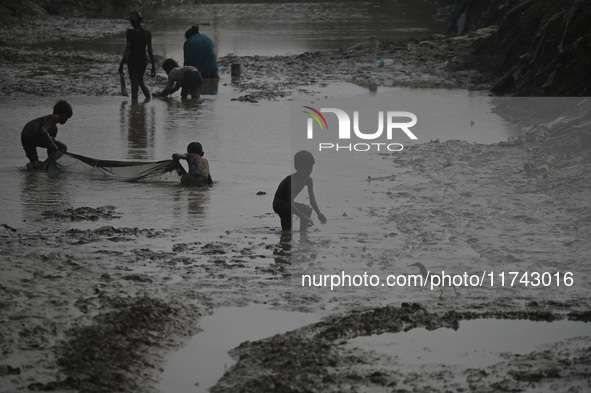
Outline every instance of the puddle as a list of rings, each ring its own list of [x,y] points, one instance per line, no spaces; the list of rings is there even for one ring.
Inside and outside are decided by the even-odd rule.
[[[200,321],[201,332],[194,336],[188,345],[175,353],[169,358],[164,370],[160,383],[157,387],[160,391],[168,393],[206,393],[235,362],[227,352],[246,341],[254,341],[290,331],[319,321],[319,317],[313,314],[271,309],[268,305],[252,304],[245,307],[224,307],[217,309],[213,315],[203,317]]]
[[[502,361],[501,354],[506,353],[523,355],[563,340],[583,336],[591,336],[591,324],[583,322],[573,321],[541,322],[522,320],[480,319],[460,322],[458,330],[443,328],[431,331],[419,327],[406,332],[357,337],[349,341],[346,345],[391,356],[401,363],[414,365],[438,363],[448,365],[457,365],[475,367],[485,367]]]

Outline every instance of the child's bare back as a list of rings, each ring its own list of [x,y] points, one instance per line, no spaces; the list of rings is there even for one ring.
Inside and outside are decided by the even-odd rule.
[[[181,158],[186,160],[189,168],[189,172],[181,177],[181,183],[184,185],[200,186],[201,187],[214,184],[213,183],[210,173],[208,160],[202,157],[204,153],[201,144],[197,142],[193,142],[188,145],[186,154],[178,154],[176,153],[172,155],[172,159],[178,162]]]

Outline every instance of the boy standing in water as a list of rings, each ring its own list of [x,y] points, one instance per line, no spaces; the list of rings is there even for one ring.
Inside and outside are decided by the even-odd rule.
[[[138,11],[134,10],[130,14],[128,18],[133,28],[127,30],[127,36],[126,47],[119,68],[119,74],[123,74],[123,65],[127,63],[131,87],[132,100],[137,102],[139,89],[140,87],[147,101],[151,98],[150,93],[144,82],[143,78],[147,67],[146,49],[152,66],[150,74],[153,78],[156,72],[152,47],[152,38],[150,30],[146,29],[141,26],[142,16]]]
[[[325,224],[327,220],[320,211],[316,202],[313,187],[313,181],[311,175],[315,161],[313,156],[309,151],[302,150],[295,154],[294,159],[294,165],[296,172],[286,177],[279,185],[275,194],[273,202],[273,209],[280,217],[282,230],[292,230],[292,215],[294,214],[300,218],[300,231],[304,231],[314,224],[310,218],[313,210],[315,211],[321,223]],[[304,187],[308,187],[308,193],[311,207],[301,203],[294,202],[294,200]]]
[[[168,76],[168,84],[162,92],[154,94],[155,97],[164,97],[173,93],[180,89],[181,89],[181,97],[185,100],[190,93],[192,99],[199,99],[201,90],[203,83],[203,79],[198,69],[192,66],[179,67],[178,63],[172,59],[166,59],[163,63],[163,68]]]
[[[178,154],[176,153],[172,155],[172,159],[177,162],[181,159],[187,160],[189,169],[189,173],[185,174],[181,177],[181,184],[202,187],[213,185],[213,182],[209,170],[209,164],[207,160],[203,158],[204,152],[201,144],[197,142],[192,142],[187,147],[187,154]]]
[[[66,152],[67,146],[55,139],[58,131],[57,124],[65,124],[69,118],[71,118],[73,114],[70,104],[63,100],[59,100],[53,107],[53,114],[45,116],[29,121],[24,127],[21,133],[21,142],[27,157],[30,161],[27,165],[27,169],[39,169],[43,167],[43,163],[38,158],[36,147],[43,147],[47,149],[48,157],[51,152],[59,150]]]

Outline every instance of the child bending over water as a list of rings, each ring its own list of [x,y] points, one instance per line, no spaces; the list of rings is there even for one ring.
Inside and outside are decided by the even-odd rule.
[[[204,152],[201,144],[197,142],[192,142],[187,147],[187,154],[178,154],[176,153],[172,155],[172,159],[178,162],[180,159],[184,159],[188,162],[189,172],[181,176],[181,183],[184,185],[189,185],[203,187],[212,185],[213,183],[209,170],[209,164],[207,160],[203,158]]]
[[[57,124],[65,124],[69,118],[71,118],[73,114],[70,104],[63,100],[59,100],[53,107],[53,114],[48,115],[29,121],[24,127],[21,133],[21,143],[30,162],[26,165],[28,169],[39,169],[43,167],[43,163],[39,159],[36,147],[42,147],[47,149],[48,156],[54,151],[60,150],[66,152],[67,146],[55,139],[58,131]]]

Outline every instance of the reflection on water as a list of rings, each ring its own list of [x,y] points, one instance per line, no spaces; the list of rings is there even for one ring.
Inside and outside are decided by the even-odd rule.
[[[134,159],[147,159],[152,156],[155,133],[155,110],[153,106],[149,106],[146,102],[122,101],[121,104],[120,116],[121,130],[122,135],[126,135],[127,149],[129,158]]]
[[[319,317],[312,314],[272,309],[265,305],[257,304],[252,304],[245,307],[225,307],[217,309],[213,315],[202,317],[199,323],[202,331],[193,337],[188,345],[171,355],[163,372],[161,381],[158,387],[162,392],[172,393],[179,392],[207,393],[228,368],[232,366],[235,362],[228,352],[244,341],[253,341],[277,334],[283,333],[318,321]]]
[[[0,98],[3,111],[12,115],[0,117],[0,128],[10,131],[0,134],[0,154],[3,158],[1,172],[4,186],[0,191],[4,203],[11,207],[3,212],[3,222],[18,227],[22,225],[23,208],[30,215],[31,198],[54,202],[55,209],[114,205],[123,218],[118,225],[146,227],[188,225],[206,228],[213,233],[218,230],[265,228],[280,229],[279,221],[272,211],[272,197],[280,181],[293,170],[293,142],[289,135],[293,116],[302,114],[300,103],[286,102],[263,102],[251,104],[231,100],[230,86],[222,79],[217,96],[204,96],[201,100],[182,100],[178,97],[132,104],[126,97],[63,97],[75,103],[73,117],[60,130],[60,138],[67,144],[71,152],[99,159],[114,159],[167,160],[174,153],[184,153],[189,142],[198,141],[203,144],[215,184],[213,188],[202,193],[190,191],[180,185],[130,184],[71,176],[50,179],[44,174],[27,174],[15,169],[27,163],[18,136],[24,119],[31,118],[31,113],[44,112],[55,100],[40,98],[35,102],[40,108],[31,107],[28,97]],[[421,122],[417,131],[420,141],[455,139],[488,143],[507,139],[507,131],[490,111],[489,98],[462,91],[399,88],[391,89],[381,88],[375,94],[353,84],[330,85],[323,94],[350,97],[351,101],[370,102],[382,98],[391,102],[394,109],[417,111]],[[369,176],[391,175],[395,169],[378,155],[372,155],[362,162],[334,162],[318,154],[313,176],[316,183],[316,196],[331,225],[319,226],[323,232],[339,231],[350,225],[342,215],[341,203],[358,198],[355,187],[349,187],[352,178],[365,179]],[[311,102],[306,99],[302,105],[318,106],[317,99]],[[39,177],[39,186],[33,185],[35,176]],[[259,191],[267,192],[265,196],[256,196]],[[176,193],[183,195],[174,202]],[[473,120],[478,126],[469,126]]]
[[[435,9],[432,5],[414,0],[385,1],[381,0],[324,2],[301,1],[279,2],[252,0],[243,0],[239,2],[210,1],[173,5],[165,4],[142,8],[144,23],[152,31],[154,54],[173,58],[182,65],[184,32],[194,24],[199,24],[201,32],[209,36],[215,43],[218,56],[224,56],[232,53],[240,56],[251,55],[279,55],[329,49],[345,49],[375,36],[380,41],[395,41],[412,37],[425,37],[444,31],[448,27],[432,20]],[[121,35],[89,41],[48,43],[52,46],[66,49],[85,50],[94,49],[118,55],[122,54],[125,44],[125,29],[121,28]],[[91,17],[120,19],[124,21],[130,10],[123,8],[91,13]]]
[[[22,216],[23,221],[30,222],[38,221],[45,211],[49,211],[64,210],[72,206],[71,193],[71,189],[66,182],[59,178],[47,176],[44,172],[21,170],[22,174],[20,188],[20,200],[23,213]]]
[[[279,242],[273,251],[273,255],[275,263],[280,264],[291,264],[291,252],[292,246],[291,242],[292,238],[292,232],[288,231],[281,231],[279,237]]]
[[[203,84],[201,94],[204,95],[214,95],[218,94],[219,80],[220,79],[215,79],[207,78],[203,80]]]
[[[502,353],[507,353],[524,355],[560,341],[576,337],[588,336],[591,331],[591,325],[585,322],[564,320],[550,323],[525,320],[479,319],[473,320],[461,321],[458,331],[444,328],[431,331],[421,328],[412,329],[406,332],[384,334],[368,336],[360,336],[349,341],[347,346],[361,348],[365,351],[375,351],[396,358],[400,363],[421,365],[432,363],[438,363],[447,365],[454,364],[472,367],[484,367],[503,361]]]
[[[219,57],[231,53],[239,55],[273,55],[289,53],[298,53],[315,50],[347,48],[374,36],[383,41],[394,41],[412,36],[425,36],[442,30],[442,26],[432,20],[434,9],[431,5],[410,0],[390,1],[370,0],[366,1],[313,2],[305,1],[279,2],[243,1],[239,3],[211,2],[199,4],[168,7],[165,11],[157,7],[146,11],[146,18],[152,27],[156,52],[163,49],[167,57],[182,58],[183,32],[193,24],[201,24],[201,32],[213,38]]]
[[[207,207],[210,202],[210,193],[208,188],[198,188],[181,186],[180,183],[177,185],[172,187],[173,215],[183,223],[188,218],[189,222],[199,223],[199,220],[203,221],[207,215]]]

